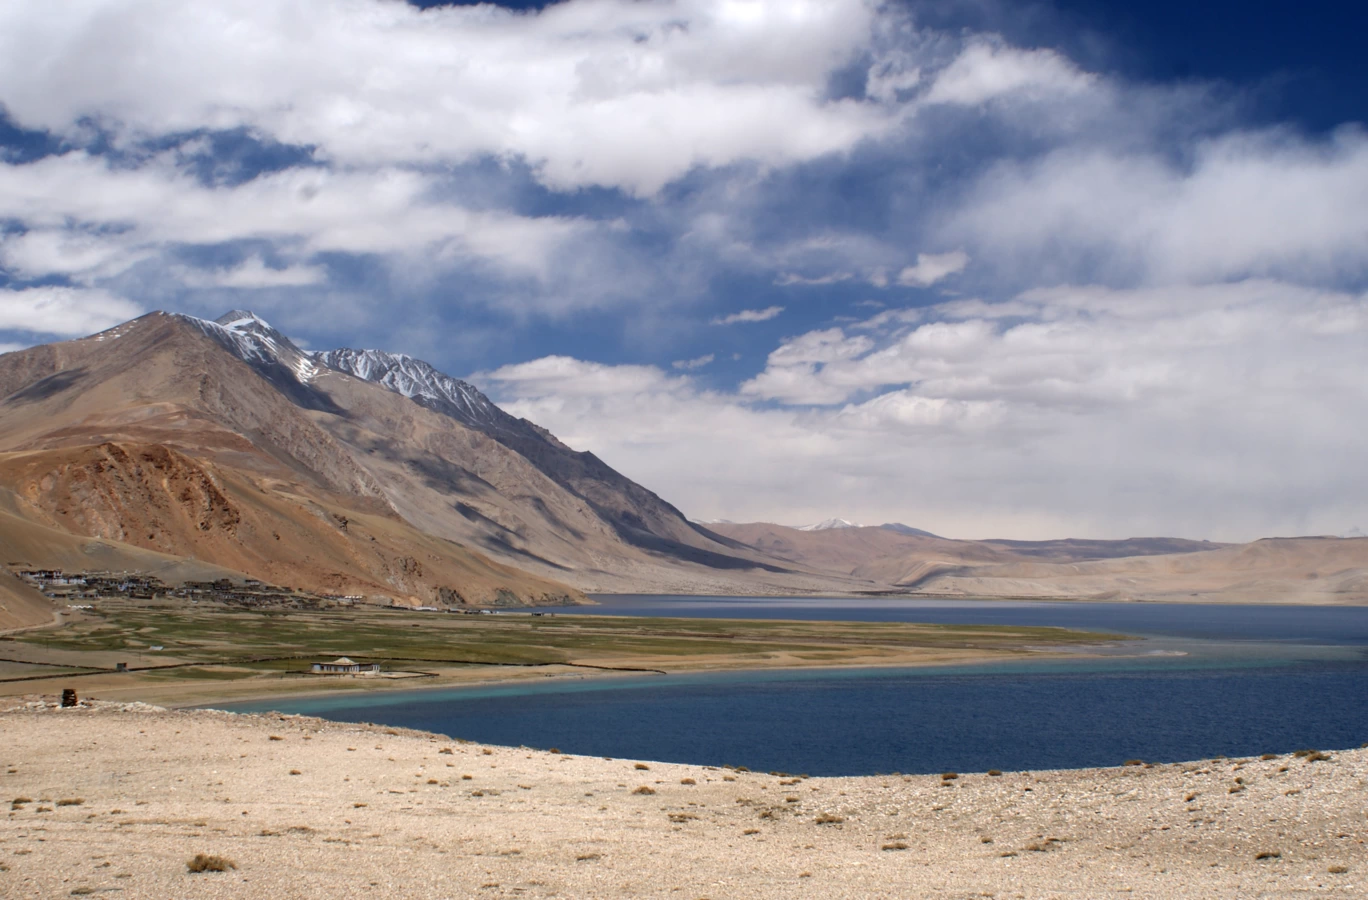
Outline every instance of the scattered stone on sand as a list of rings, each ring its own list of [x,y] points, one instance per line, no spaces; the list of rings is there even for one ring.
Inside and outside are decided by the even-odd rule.
[[[7,701],[0,711],[0,845],[0,897],[51,897],[116,892],[123,898],[764,897],[883,898],[932,897],[1358,897],[1368,895],[1368,750],[1051,772],[790,779],[750,772],[651,761],[643,772],[635,762],[461,743],[423,732],[275,714],[239,715],[83,699],[68,710],[54,697]],[[480,771],[477,791],[447,765]],[[196,858],[232,861],[192,872]]]

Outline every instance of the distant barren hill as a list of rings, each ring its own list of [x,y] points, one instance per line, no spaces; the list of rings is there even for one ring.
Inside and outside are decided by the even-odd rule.
[[[934,537],[905,528],[855,527],[810,531],[764,523],[741,524],[727,523],[710,526],[720,534],[792,563],[846,575],[859,581],[886,585],[891,590],[930,596],[1005,598],[1317,603],[1368,603],[1368,538],[1280,538],[1235,545],[1167,538],[1135,538],[1123,540],[965,541]]]

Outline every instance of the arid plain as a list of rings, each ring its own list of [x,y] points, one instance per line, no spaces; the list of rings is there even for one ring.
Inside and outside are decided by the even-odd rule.
[[[487,747],[420,732],[286,716],[166,711],[137,704],[98,703],[68,710],[31,698],[4,702],[0,779],[9,807],[0,829],[0,894],[28,898],[114,894],[124,897],[397,898],[490,897],[711,898],[1360,897],[1367,871],[1368,750],[1088,770],[830,778],[564,755],[551,748]],[[195,857],[219,857],[223,871],[190,872]]]

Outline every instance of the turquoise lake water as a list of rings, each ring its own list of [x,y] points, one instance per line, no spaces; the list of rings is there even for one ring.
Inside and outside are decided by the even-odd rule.
[[[612,678],[559,679],[458,689],[275,701],[231,706],[238,711],[279,711],[424,729],[473,740],[614,757],[747,766],[756,770],[827,775],[1033,769],[1115,765],[1132,758],[1164,761],[1288,751],[1301,748],[1342,749],[1368,742],[1368,608],[875,600],[795,598],[604,597],[591,614],[1050,625],[1129,634],[1143,639],[1110,647],[1105,657],[921,669],[806,670]]]

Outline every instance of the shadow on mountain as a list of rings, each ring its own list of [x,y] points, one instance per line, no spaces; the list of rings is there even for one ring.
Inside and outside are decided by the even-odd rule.
[[[34,403],[50,398],[71,388],[86,377],[88,371],[83,367],[58,372],[40,380],[12,394],[7,400],[17,403]]]

